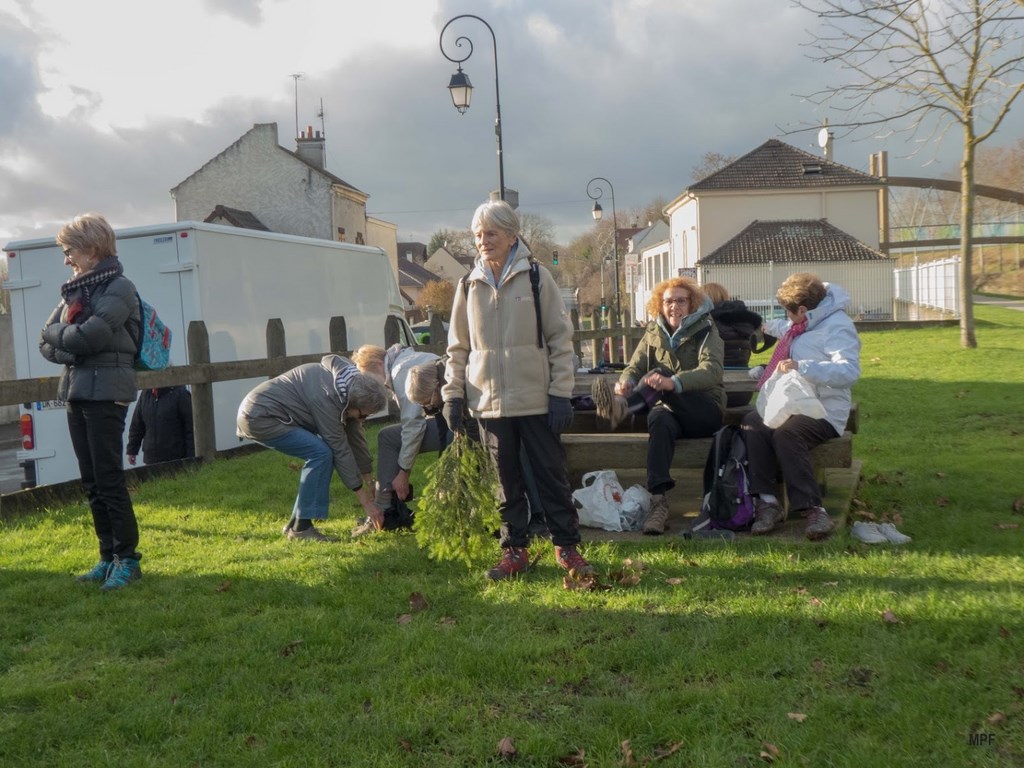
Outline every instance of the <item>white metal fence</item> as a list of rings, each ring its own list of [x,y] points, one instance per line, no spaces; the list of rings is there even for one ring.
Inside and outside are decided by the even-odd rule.
[[[916,262],[912,265],[894,270],[895,303],[906,311],[914,313],[909,319],[915,319],[936,312],[948,317],[959,318],[960,282],[960,258],[958,256],[924,263]]]

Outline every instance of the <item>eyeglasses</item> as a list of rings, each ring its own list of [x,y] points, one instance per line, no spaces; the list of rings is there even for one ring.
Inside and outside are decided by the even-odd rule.
[[[680,304],[681,305],[689,303],[689,297],[685,298],[676,298],[664,299],[662,303],[666,305]]]

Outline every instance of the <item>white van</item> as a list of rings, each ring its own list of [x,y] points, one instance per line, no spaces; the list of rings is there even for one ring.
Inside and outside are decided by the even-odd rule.
[[[379,248],[189,221],[117,230],[117,250],[126,274],[172,332],[171,365],[188,365],[186,338],[189,321],[204,320],[209,336],[211,363],[266,357],[266,320],[277,317],[283,322],[288,356],[329,351],[329,317],[344,316],[349,350],[366,343],[384,345],[384,327],[388,316],[397,318],[403,344],[412,345],[416,341],[404,318],[403,303],[387,254]],[[6,245],[13,326],[16,379],[58,376],[62,368],[45,360],[38,351],[40,329],[60,299],[59,287],[72,274],[53,238],[12,242]],[[78,469],[68,432],[63,402],[51,401],[22,404],[22,422],[30,416],[29,435],[17,455],[26,475],[23,487],[56,483],[78,478]],[[236,406],[262,378],[214,383],[216,450],[227,450],[241,444],[235,433]]]

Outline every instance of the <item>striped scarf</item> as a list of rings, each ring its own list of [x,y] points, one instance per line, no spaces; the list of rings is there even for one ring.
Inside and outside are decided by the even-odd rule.
[[[777,344],[769,361],[757,383],[757,389],[760,390],[764,384],[772,374],[781,361],[790,357],[791,349],[794,339],[807,330],[807,321],[805,318],[802,322],[792,325]]]
[[[65,321],[74,324],[79,324],[85,321],[91,314],[91,288],[123,275],[123,267],[117,257],[111,257],[102,261],[92,270],[69,280],[60,286],[61,295],[68,310],[65,314]]]
[[[335,381],[335,386],[343,404],[343,408],[347,408],[349,398],[348,393],[349,387],[354,376],[358,374],[358,368],[353,364],[349,364],[343,368],[336,376]]]

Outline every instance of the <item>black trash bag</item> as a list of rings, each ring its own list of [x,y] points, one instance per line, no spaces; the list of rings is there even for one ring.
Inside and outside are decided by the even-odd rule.
[[[384,517],[382,530],[389,530],[412,529],[415,521],[415,511],[410,508],[406,503],[406,501],[398,499],[396,495],[392,494],[391,504],[384,511]],[[413,489],[411,483],[408,499],[413,498]]]

